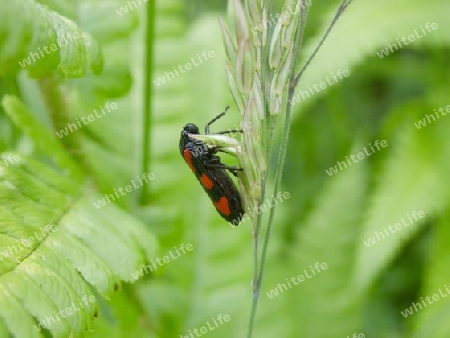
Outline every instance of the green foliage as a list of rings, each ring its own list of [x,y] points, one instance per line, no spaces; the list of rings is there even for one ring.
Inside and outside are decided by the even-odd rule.
[[[3,1],[0,5],[0,9],[5,17],[0,24],[0,44],[2,48],[2,56],[0,60],[0,75],[4,76],[16,74],[22,65],[26,66],[31,77],[40,77],[56,70],[63,76],[72,77],[80,77],[84,74],[88,65],[94,73],[100,73],[102,66],[102,60],[99,47],[94,39],[87,33],[82,31],[78,25],[73,21],[51,10],[34,0],[26,0],[22,1]],[[33,59],[31,53],[36,53]]]
[[[71,175],[26,157],[22,156],[19,162],[7,167],[2,175],[0,191],[1,201],[1,228],[0,246],[2,257],[0,276],[1,301],[2,305],[0,314],[11,333],[19,337],[40,337],[40,332],[33,327],[35,321],[44,322],[47,316],[52,316],[60,310],[69,309],[73,303],[79,305],[79,300],[86,296],[94,296],[93,290],[106,297],[119,287],[121,281],[133,281],[132,275],[145,261],[153,256],[155,248],[155,240],[140,223],[113,205],[108,205],[101,209],[97,209],[94,204],[101,196]],[[91,319],[99,314],[96,300],[68,317],[48,326],[48,330],[55,336],[67,336],[71,332],[80,333],[89,328]],[[146,251],[144,256],[140,250]],[[3,159],[7,158],[5,153]]]
[[[251,303],[252,235],[249,221],[233,229],[221,219],[179,155],[177,145],[181,127],[189,121],[202,125],[232,101],[224,71],[225,54],[216,11],[225,16],[224,4],[176,0],[156,2],[155,22],[146,22],[146,4],[121,15],[115,11],[128,3],[124,0],[45,0],[0,1],[0,44],[0,166],[19,153],[21,159],[0,170],[0,256],[0,286],[0,337],[69,337],[175,337],[193,332],[220,314],[229,314],[232,320],[207,333],[208,337],[244,337]],[[277,206],[254,337],[351,337],[356,331],[370,337],[448,338],[450,331],[448,320],[450,297],[444,297],[405,318],[400,312],[449,286],[449,195],[448,191],[450,166],[449,117],[445,115],[419,129],[414,124],[449,104],[449,2],[444,0],[423,1],[385,0],[375,2],[354,0],[299,83],[299,91],[321,82],[339,69],[349,69],[350,76],[294,105],[289,145],[281,190],[291,196]],[[97,210],[93,203],[140,175],[145,152],[149,157],[148,166],[157,179],[148,183],[149,199],[141,202],[138,189]],[[317,2],[311,7],[299,67],[313,49],[337,2]],[[437,22],[440,28],[381,59],[376,52],[429,22]],[[388,146],[329,177],[326,170],[377,140],[387,140]],[[205,50],[214,50],[215,57],[159,86],[152,82]],[[363,241],[415,211],[424,210],[425,217],[368,247]],[[115,102],[119,108],[60,139],[54,133],[109,103]],[[151,260],[169,255],[184,243],[192,243],[193,250],[141,277],[136,283],[132,275]],[[33,326],[85,296],[95,296],[95,302],[40,331]],[[325,262],[329,268],[270,299],[266,294],[288,279],[302,274],[317,262]],[[22,69],[19,62],[70,33],[82,36]],[[229,114],[211,129],[228,130],[242,119],[233,105]],[[150,144],[144,144],[143,106],[150,101]],[[29,245],[18,245],[50,223],[57,227]],[[155,47],[154,64],[146,73],[144,51],[148,44]],[[153,83],[151,98],[144,93],[143,83]],[[272,1],[280,9],[282,1]],[[228,164],[235,160],[223,157]]]

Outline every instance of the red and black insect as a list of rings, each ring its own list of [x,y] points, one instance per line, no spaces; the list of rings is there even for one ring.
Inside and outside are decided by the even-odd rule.
[[[234,225],[238,225],[244,214],[240,195],[233,181],[225,170],[229,171],[235,176],[237,176],[237,172],[242,169],[226,165],[222,163],[220,157],[214,154],[220,151],[220,147],[210,147],[202,141],[190,137],[189,134],[200,134],[199,129],[194,123],[187,123],[182,130],[179,146],[181,154],[188,165],[191,169],[210,198],[219,214],[226,220]],[[205,125],[205,134],[210,134],[209,129],[210,125],[224,115],[228,109],[228,108]],[[236,130],[213,133],[215,134],[222,134],[236,132],[240,132]]]

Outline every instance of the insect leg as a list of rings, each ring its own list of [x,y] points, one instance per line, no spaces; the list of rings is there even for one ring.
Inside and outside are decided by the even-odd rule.
[[[219,114],[214,118],[206,124],[205,129],[205,134],[210,134],[209,130],[209,126],[213,123],[219,119],[223,116],[225,115],[229,108],[229,106],[227,106],[224,111]]]
[[[237,177],[238,170],[239,171],[243,171],[243,169],[238,167],[230,166],[220,163],[216,163],[218,164],[209,164],[205,165],[205,168],[213,168],[229,170],[233,175]]]
[[[213,134],[220,134],[235,133],[243,133],[243,130],[241,129],[239,130],[232,130],[217,132]]]

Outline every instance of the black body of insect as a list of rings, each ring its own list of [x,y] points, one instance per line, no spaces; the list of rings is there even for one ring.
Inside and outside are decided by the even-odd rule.
[[[218,147],[210,147],[204,142],[190,137],[189,134],[200,134],[199,129],[194,123],[187,123],[182,130],[179,146],[180,152],[186,162],[191,169],[210,198],[217,211],[223,218],[235,226],[239,224],[244,214],[240,195],[233,181],[225,170],[230,171],[233,175],[237,176],[237,171],[242,169],[225,165],[216,154],[221,149]],[[226,113],[227,109],[212,120],[205,126],[205,134],[209,134],[209,126]],[[239,131],[233,130],[216,133],[214,134],[222,134]]]

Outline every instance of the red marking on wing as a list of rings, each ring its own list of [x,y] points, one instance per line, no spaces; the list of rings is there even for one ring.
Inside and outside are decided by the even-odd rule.
[[[200,179],[202,186],[209,190],[213,188],[214,184],[207,175],[203,173],[200,178]]]
[[[183,153],[183,156],[188,165],[192,171],[193,173],[194,171],[195,174],[196,170],[192,162],[192,156],[191,152],[187,149],[185,149]]]
[[[218,202],[215,202],[214,205],[216,208],[222,215],[229,216],[231,213],[229,206],[228,199],[225,197],[221,197]]]

